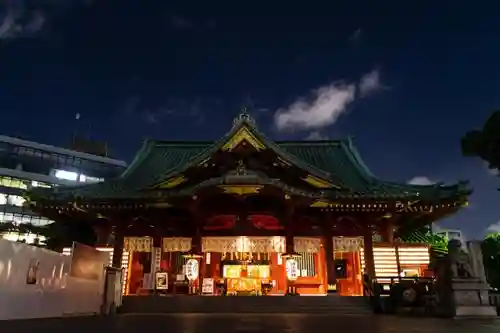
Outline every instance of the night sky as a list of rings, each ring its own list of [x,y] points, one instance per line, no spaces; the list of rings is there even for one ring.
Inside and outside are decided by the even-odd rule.
[[[0,92],[1,112],[0,133],[59,146],[68,146],[73,132],[110,143],[114,157],[130,160],[145,138],[164,140],[216,140],[230,129],[232,120],[244,105],[249,105],[260,129],[272,139],[337,139],[352,135],[366,163],[377,177],[393,181],[417,183],[471,181],[475,190],[469,208],[443,222],[442,226],[462,228],[468,237],[482,237],[487,228],[500,220],[500,182],[481,160],[460,156],[460,137],[468,130],[482,126],[488,115],[500,105],[500,34],[499,5],[494,1],[336,1],[306,2],[299,1],[237,2],[184,1],[178,6],[171,1],[123,0],[116,1],[52,0],[36,1],[2,0],[0,35]]]

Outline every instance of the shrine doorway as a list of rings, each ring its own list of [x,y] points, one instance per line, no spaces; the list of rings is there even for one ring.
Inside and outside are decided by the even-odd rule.
[[[203,237],[203,250],[206,260],[205,277],[226,280],[228,294],[239,295],[249,295],[253,294],[258,295],[263,293],[262,285],[272,285],[271,292],[278,293],[285,290],[286,286],[284,275],[283,261],[280,254],[284,251],[284,238],[279,236],[273,237],[257,237],[237,236],[235,237]]]

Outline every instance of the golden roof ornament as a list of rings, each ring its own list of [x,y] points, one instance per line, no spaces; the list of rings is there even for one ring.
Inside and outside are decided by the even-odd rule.
[[[248,111],[248,107],[244,106],[246,107],[243,107],[242,111],[233,121],[233,126],[236,126],[244,122],[249,123],[255,125],[255,121],[254,120],[250,115]]]

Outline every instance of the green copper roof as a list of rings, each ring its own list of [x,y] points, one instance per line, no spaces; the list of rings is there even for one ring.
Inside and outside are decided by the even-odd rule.
[[[341,189],[318,189],[318,194],[328,198],[357,198],[362,197],[381,198],[421,198],[427,200],[438,200],[446,198],[465,196],[471,192],[466,182],[451,186],[431,185],[427,186],[409,185],[383,181],[373,176],[363,162],[351,139],[328,141],[272,141],[259,132],[248,115],[243,114],[235,120],[232,130],[216,142],[185,142],[163,141],[146,141],[127,170],[120,177],[96,184],[71,187],[57,188],[53,190],[35,189],[32,194],[51,197],[57,200],[69,200],[75,197],[94,199],[140,198],[146,196],[144,190],[162,182],[182,172],[190,166],[195,166],[219,150],[243,125],[267,147],[274,150],[280,157],[322,179],[326,179]]]

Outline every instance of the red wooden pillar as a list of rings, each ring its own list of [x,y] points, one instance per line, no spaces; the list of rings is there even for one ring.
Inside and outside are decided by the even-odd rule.
[[[326,273],[326,280],[328,285],[332,285],[336,284],[336,279],[334,259],[334,254],[333,237],[331,233],[327,231],[324,238],[324,247],[323,245],[324,250]]]
[[[196,233],[192,239],[191,251],[193,254],[197,254],[202,255],[202,257],[198,259],[199,268],[199,272],[198,277],[195,281],[195,286],[200,287],[201,287],[201,283],[205,273],[205,262],[204,257],[202,251],[202,244],[201,246],[202,238],[197,230]]]
[[[211,258],[210,262],[211,270],[212,277],[216,279],[222,277],[221,266],[221,262],[222,256],[220,252],[211,252]]]
[[[163,237],[162,233],[160,229],[155,228],[152,236],[153,240],[153,247],[157,247],[156,248],[160,247],[160,248],[162,247],[162,243]]]
[[[336,275],[334,257],[334,249],[332,227],[333,217],[331,212],[326,212],[323,222],[323,229],[324,235],[323,244],[325,255],[326,276],[327,280],[326,281],[327,285],[334,285],[337,283],[336,279]]]
[[[374,262],[373,241],[373,234],[372,230],[368,225],[364,231],[364,250],[365,270],[364,274],[365,272],[371,278],[375,278],[375,266]]]
[[[319,292],[325,292],[325,294],[328,290],[328,284],[327,269],[326,264],[325,249],[323,244],[322,244],[318,252],[314,254],[314,260],[317,274],[316,272],[317,277],[319,280],[323,290],[319,290]]]
[[[383,241],[387,243],[392,244],[394,243],[394,239],[395,229],[393,225],[390,221],[386,221],[386,223],[384,226],[383,232],[382,233]]]
[[[295,253],[294,244],[295,225],[294,216],[294,209],[295,209],[293,201],[289,199],[287,202],[285,214],[285,254],[290,255]],[[285,286],[284,290],[287,291],[288,287],[288,279],[286,271],[286,260],[289,258],[282,258],[282,272],[281,276],[284,281]]]
[[[289,198],[286,203],[285,219],[284,223],[285,227],[285,253],[290,254],[294,253],[294,236],[295,230],[294,211],[295,209],[293,201]]]
[[[203,278],[210,277],[208,276],[209,268],[207,264],[207,253],[201,253],[202,257],[200,259],[200,272],[199,277],[200,275],[200,281],[203,281]],[[211,254],[210,255],[211,257]]]
[[[200,199],[196,196],[191,197],[193,200],[189,208],[191,215],[192,219],[191,223],[193,235],[191,245],[191,253],[197,255],[203,255],[198,261],[200,271],[199,272],[197,280],[194,281],[195,286],[199,288],[201,287],[201,283],[203,276],[206,272],[205,271],[205,262],[204,257],[202,251],[202,238],[200,233],[200,229],[203,228],[204,221],[204,217],[200,205]]]
[[[274,280],[275,284],[272,289],[270,293],[277,293],[282,289],[285,282],[281,267],[278,263],[279,254],[275,252],[274,252],[270,254],[270,280]]]

